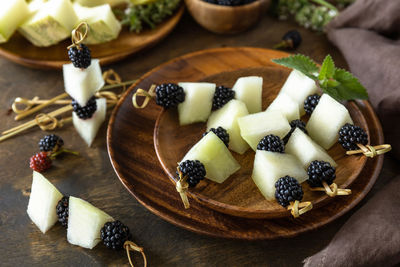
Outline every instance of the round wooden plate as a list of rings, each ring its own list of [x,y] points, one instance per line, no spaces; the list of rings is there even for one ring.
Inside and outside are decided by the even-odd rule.
[[[160,217],[176,225],[195,232],[219,237],[249,239],[271,239],[281,237],[290,237],[306,231],[320,227],[330,222],[344,214],[360,202],[370,189],[379,175],[383,161],[382,156],[367,160],[358,177],[351,185],[353,195],[337,198],[320,208],[316,208],[296,219],[289,217],[270,219],[251,219],[237,217],[218,212],[199,202],[191,200],[191,209],[185,210],[173,184],[165,174],[158,160],[153,144],[153,134],[156,120],[162,110],[153,101],[144,109],[134,109],[130,100],[136,88],[148,88],[154,83],[188,81],[197,81],[219,76],[221,72],[232,72],[248,68],[260,69],[265,68],[276,68],[276,64],[270,63],[272,58],[285,57],[286,53],[271,50],[255,48],[219,48],[196,52],[178,58],[168,62],[152,70],[143,76],[132,89],[126,92],[111,115],[107,136],[108,151],[113,166],[120,180],[128,190],[141,204]],[[367,101],[356,101],[354,110],[361,113],[366,122],[358,121],[368,126],[371,144],[383,143],[382,129],[378,120],[370,105]],[[282,82],[288,74],[282,71]]]
[[[179,21],[184,11],[183,5],[174,15],[152,30],[146,30],[139,34],[130,32],[125,26],[116,40],[101,44],[89,46],[93,58],[99,58],[102,66],[121,60],[129,55],[154,45],[160,41],[170,33]],[[0,56],[8,59],[16,63],[29,67],[51,69],[61,69],[62,65],[70,62],[68,58],[66,49],[71,43],[70,39],[65,40],[55,45],[48,47],[37,47],[33,45],[17,32],[8,42],[0,45]]]

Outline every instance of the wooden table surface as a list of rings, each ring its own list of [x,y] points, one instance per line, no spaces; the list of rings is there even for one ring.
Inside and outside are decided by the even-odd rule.
[[[106,123],[102,126],[91,148],[87,147],[70,124],[54,132],[64,138],[65,146],[81,152],[81,157],[76,157],[67,155],[57,160],[54,165],[45,175],[64,193],[83,198],[123,222],[130,227],[134,241],[145,248],[150,266],[301,266],[304,258],[317,252],[327,245],[337,231],[355,210],[361,206],[400,169],[390,155],[386,157],[382,173],[377,183],[364,201],[352,211],[334,222],[317,230],[289,239],[255,242],[210,238],[181,229],[159,218],[140,205],[125,189],[119,181],[111,166],[106,147]],[[29,157],[38,151],[37,143],[45,133],[37,129],[33,129],[0,144],[0,235],[2,243],[0,247],[0,266],[119,266],[128,264],[125,252],[115,252],[107,249],[101,243],[91,251],[71,245],[66,241],[66,231],[58,224],[44,236],[30,220],[26,213],[29,192],[32,180],[32,172],[29,166]],[[113,68],[126,80],[135,79],[152,68],[172,58],[194,51],[209,48],[225,46],[249,46],[271,48],[288,29],[299,28],[304,40],[298,51],[307,55],[321,62],[327,53],[331,54],[338,66],[346,67],[345,60],[337,49],[331,45],[324,35],[311,32],[301,28],[291,22],[282,22],[266,15],[255,28],[244,33],[232,36],[225,36],[213,34],[203,29],[186,13],[172,34],[155,47],[103,69]],[[61,71],[48,71],[28,69],[0,58],[0,129],[5,130],[17,125],[13,120],[13,116],[7,114],[13,99],[18,96],[31,98],[37,95],[43,98],[50,98],[63,92],[63,79]],[[136,255],[136,264],[142,265],[140,256]]]

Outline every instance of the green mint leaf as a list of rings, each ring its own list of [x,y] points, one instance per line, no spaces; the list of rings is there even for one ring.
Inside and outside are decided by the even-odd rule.
[[[321,67],[320,72],[318,78],[321,81],[332,78],[335,72],[335,66],[332,57],[328,54],[325,58]]]
[[[285,58],[275,59],[272,60],[273,62],[284,66],[290,68],[295,69],[301,72],[310,78],[314,80],[317,80],[317,74],[319,70],[319,69],[314,61],[310,58],[306,56],[299,54],[295,55],[293,55]]]

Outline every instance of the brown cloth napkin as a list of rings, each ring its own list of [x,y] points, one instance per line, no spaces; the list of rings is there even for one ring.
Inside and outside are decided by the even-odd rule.
[[[386,142],[391,144],[393,148],[391,154],[400,159],[400,0],[358,0],[344,11],[327,26],[328,38],[340,49],[347,61],[351,70],[368,90],[371,102],[381,121],[384,131]],[[392,266],[400,262],[400,176],[397,176],[353,215],[343,226],[326,248],[305,260],[305,266]]]

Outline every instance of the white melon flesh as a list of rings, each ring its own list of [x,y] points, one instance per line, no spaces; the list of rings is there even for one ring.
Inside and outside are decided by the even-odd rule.
[[[128,0],[75,0],[75,2],[80,4],[83,6],[93,7],[105,4],[109,4],[111,7],[116,6],[120,4],[127,3],[130,1]]]
[[[115,16],[111,9],[110,5],[106,4],[100,6],[92,7],[84,7],[76,3],[74,5],[74,9],[77,15],[80,22],[86,22],[90,25],[90,30],[84,43],[89,44],[97,44],[107,42],[117,38],[121,29],[121,25]]]
[[[238,153],[243,154],[249,147],[246,141],[241,137],[240,130],[237,119],[248,114],[246,106],[243,102],[233,99],[227,103],[221,108],[213,112],[210,116],[207,123],[207,131],[211,128],[215,128],[222,127],[228,132],[229,136],[229,148],[234,151]]]
[[[63,71],[64,83],[65,91],[73,98],[77,101],[80,106],[85,106],[89,99],[99,90],[103,87],[105,83],[103,78],[101,69],[100,64],[98,59],[92,59],[89,67],[85,69],[75,68],[72,63],[63,65]]]
[[[262,107],[262,92],[263,78],[255,76],[251,76],[247,77],[242,77],[237,80],[232,89],[235,91],[235,98],[245,103],[249,113],[256,113],[261,111]]]
[[[97,109],[91,118],[85,120],[81,119],[77,116],[75,112],[72,113],[73,124],[78,133],[87,144],[90,147],[92,143],[95,138],[100,127],[105,120],[107,107],[106,100],[105,98],[99,98],[101,99],[96,99]]]
[[[327,94],[323,94],[320,99],[318,104],[312,113],[310,118],[306,126],[306,128],[310,136],[320,145],[324,148],[328,149],[334,145],[338,140],[338,134],[341,127],[348,123],[353,124],[353,122],[348,111],[345,106],[335,100]]]
[[[238,118],[238,122],[240,129],[242,138],[247,142],[254,151],[257,149],[257,146],[261,139],[267,135],[272,134],[278,136],[282,138],[289,132],[291,128],[287,119],[282,114],[280,111],[273,110],[252,114]]]
[[[292,98],[299,106],[300,116],[305,114],[304,106],[304,102],[307,96],[317,93],[318,89],[315,83],[315,81],[305,75],[297,70],[293,70],[288,77],[280,92],[286,94]]]
[[[294,178],[300,183],[304,182],[308,178],[306,173],[298,159],[292,155],[283,153],[270,152],[270,151],[257,150],[254,162],[252,177],[253,180],[265,198],[269,200],[275,200],[275,184],[278,179],[287,175],[288,175]]]
[[[281,92],[269,106],[266,111],[272,110],[276,110],[281,112],[287,119],[290,123],[293,120],[299,119],[300,118],[299,109],[299,105],[287,95]]]
[[[75,13],[70,0],[52,0],[43,3],[39,8],[37,12],[33,10],[31,17],[20,26],[19,31],[23,36],[36,46],[45,47],[53,45],[70,36],[72,31],[78,22],[78,18]]]
[[[286,145],[285,150],[286,153],[291,154],[297,157],[302,164],[305,169],[307,169],[310,163],[315,160],[329,162],[333,167],[337,166],[336,162],[331,158],[325,150],[316,143],[306,134],[297,127],[289,139]]]
[[[8,40],[18,27],[30,14],[27,3],[23,0],[1,0],[0,17],[0,43],[8,42]]]
[[[239,170],[240,166],[226,146],[220,138],[216,136],[213,132],[210,132],[202,138],[198,143],[194,145],[181,161],[182,162],[189,160],[199,160],[205,166],[206,172],[206,178],[218,183],[222,183],[232,174]]]
[[[69,214],[68,221],[67,238],[69,243],[80,246],[86,248],[91,249],[97,245],[101,241],[100,236],[100,231],[106,222],[114,221],[112,217],[101,210],[95,207],[89,203],[79,198],[74,197],[70,196],[69,199]]]
[[[56,211],[56,207],[58,202],[63,196],[57,189],[54,185],[49,182],[43,175],[35,171],[33,173],[33,179],[29,201],[27,211],[28,214],[33,223],[44,233],[45,233],[56,223],[58,219]]]
[[[183,82],[178,84],[184,89],[185,95],[185,100],[178,105],[179,119],[180,125],[185,125],[197,122],[204,122],[207,120],[211,113],[213,98],[216,89],[216,85],[212,83],[197,83]]]

